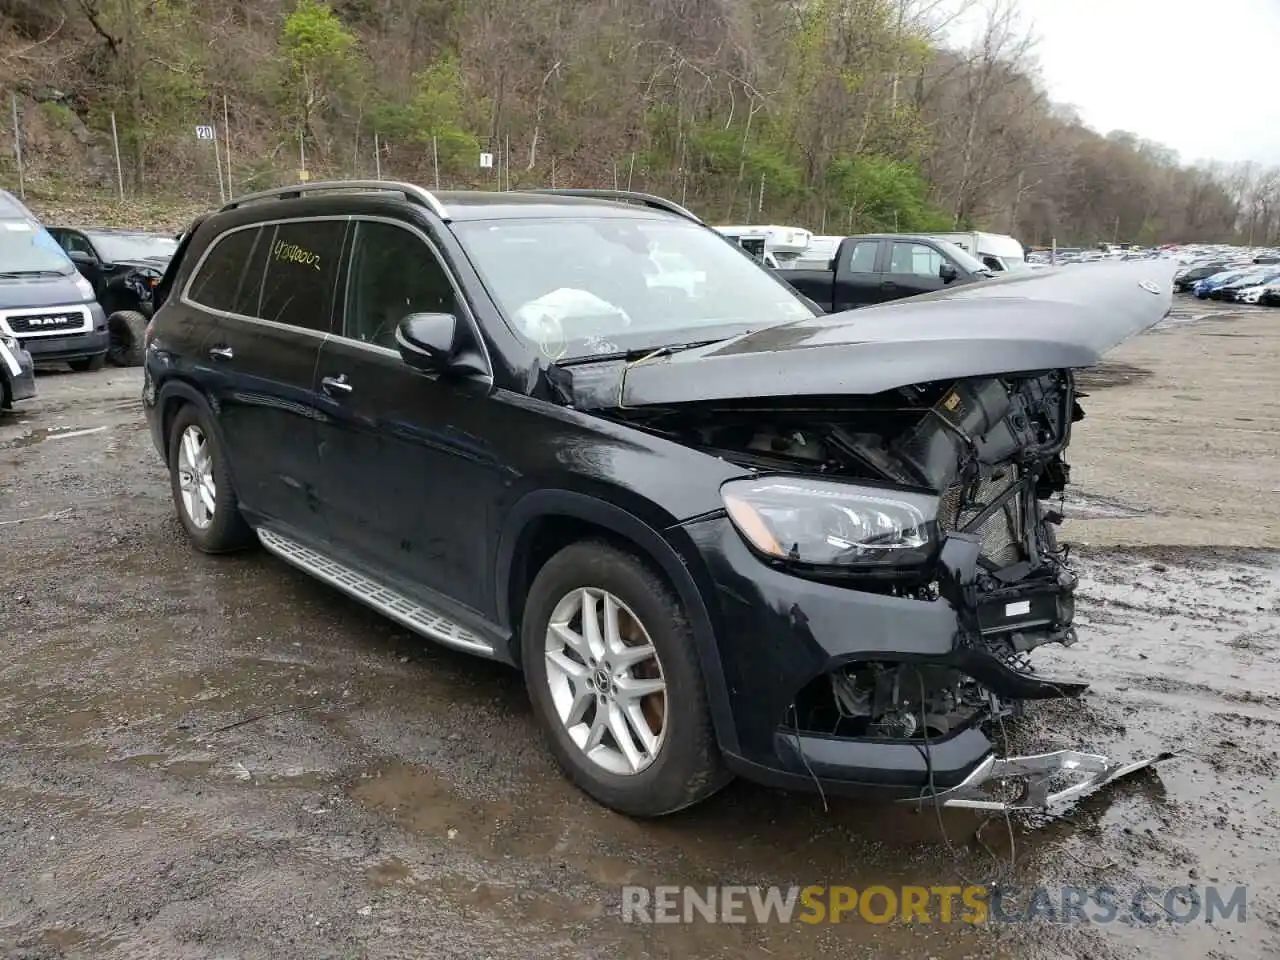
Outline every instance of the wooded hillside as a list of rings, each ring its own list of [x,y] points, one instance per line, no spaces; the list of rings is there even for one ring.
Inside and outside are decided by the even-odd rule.
[[[985,33],[969,51],[945,50],[942,0],[331,0],[0,0],[0,87],[16,94],[28,189],[44,195],[118,189],[111,130],[114,112],[127,196],[213,201],[219,194],[212,144],[195,139],[194,125],[228,123],[231,189],[237,194],[296,179],[303,164],[311,177],[385,176],[448,186],[614,185],[665,193],[716,222],[784,222],[826,232],[984,227],[1015,234],[1029,244],[1225,240],[1280,243],[1280,170],[1189,168],[1165,148],[1120,131],[1101,136],[1049,100],[1034,75],[1033,45],[1006,0],[987,0]],[[12,125],[4,123],[0,180],[17,188]],[[499,166],[479,169],[481,151],[499,154]]]

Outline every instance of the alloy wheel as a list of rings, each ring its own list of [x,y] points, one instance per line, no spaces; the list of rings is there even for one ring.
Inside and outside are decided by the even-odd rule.
[[[197,529],[203,530],[208,528],[214,517],[216,501],[216,488],[213,473],[212,455],[207,438],[197,424],[187,425],[180,438],[178,453],[178,482],[183,508],[188,518]]]
[[[579,588],[564,596],[554,608],[546,631],[545,648],[547,679],[555,709],[569,737],[588,759],[607,772],[624,777],[638,774],[652,764],[662,749],[667,729],[667,686],[657,652],[644,626],[631,609],[611,593],[598,588]]]

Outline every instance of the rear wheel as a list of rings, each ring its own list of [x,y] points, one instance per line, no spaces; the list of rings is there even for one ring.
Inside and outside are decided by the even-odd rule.
[[[705,799],[730,780],[716,745],[692,631],[673,590],[639,558],[603,542],[576,543],[560,551],[540,570],[530,590],[522,620],[522,652],[528,693],[554,756],[570,778],[594,799],[620,812],[643,818],[671,813]]]
[[[144,337],[148,321],[147,317],[140,312],[131,310],[123,310],[112,313],[107,319],[109,342],[107,359],[112,365],[120,367],[132,367],[141,365],[144,358]]]
[[[79,358],[68,361],[68,365],[74,372],[81,372],[96,371],[102,369],[105,363],[106,353],[96,355],[89,357]]]
[[[215,436],[196,407],[186,404],[175,416],[170,430],[169,459],[172,493],[179,518],[193,544],[202,552],[217,553],[240,549],[252,543],[252,532],[241,516],[222,452]]]

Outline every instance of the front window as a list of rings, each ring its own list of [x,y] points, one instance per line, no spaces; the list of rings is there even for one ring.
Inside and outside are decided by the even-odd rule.
[[[977,273],[990,272],[985,265],[959,246],[949,241],[939,240],[937,244],[939,249],[945,254],[959,267],[968,273]]]
[[[44,228],[25,220],[7,219],[0,222],[0,274],[28,274],[51,273],[66,275],[75,273],[75,267],[61,246]]]
[[[92,240],[105,260],[111,261],[155,259],[170,259],[177,248],[177,240],[163,235],[139,234],[91,234]]]
[[[691,222],[608,217],[575,219],[456,222],[454,229],[489,290],[513,328],[554,361],[720,339],[815,315],[793,290],[716,232]]]

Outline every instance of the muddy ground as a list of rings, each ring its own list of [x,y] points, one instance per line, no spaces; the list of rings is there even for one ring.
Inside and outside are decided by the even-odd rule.
[[[185,545],[139,411],[139,372],[49,373],[39,380],[40,397],[0,424],[0,948],[7,957],[217,958],[514,957],[846,958],[877,957],[1265,958],[1280,954],[1280,755],[1280,310],[1231,311],[1182,299],[1169,323],[1129,343],[1088,380],[1087,411],[1073,446],[1076,485],[1064,530],[1084,568],[1079,645],[1040,659],[1044,671],[1087,675],[1096,685],[1080,705],[1036,707],[1011,733],[1029,747],[1077,746],[1125,758],[1171,749],[1177,757],[1050,820],[854,806],[736,784],[700,808],[658,823],[635,823],[598,808],[559,778],[533,730],[520,681],[512,672],[425,643],[262,552],[210,559]],[[1140,886],[1248,887],[1246,920],[1174,924],[1154,905],[1155,924],[915,925],[624,925],[619,918],[620,884],[945,884],[996,880],[1020,886],[1115,886],[1123,903]]]

